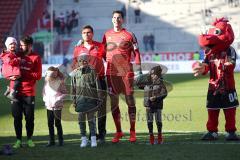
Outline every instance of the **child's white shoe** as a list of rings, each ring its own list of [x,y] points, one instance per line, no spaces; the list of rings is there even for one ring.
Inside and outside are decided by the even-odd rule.
[[[86,136],[85,136],[81,138],[81,143],[80,147],[82,148],[87,146],[88,142],[88,140]]]
[[[91,136],[91,147],[97,147],[97,143],[96,136]]]

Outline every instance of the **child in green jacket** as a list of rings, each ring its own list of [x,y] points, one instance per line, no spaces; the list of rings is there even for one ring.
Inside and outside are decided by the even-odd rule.
[[[78,57],[78,68],[74,70],[72,76],[71,80],[72,90],[73,100],[73,104],[75,107],[75,111],[79,113],[78,119],[80,128],[81,136],[81,143],[80,147],[86,147],[88,143],[88,140],[86,134],[86,116],[88,121],[91,138],[91,147],[97,147],[96,134],[96,119],[95,114],[100,104],[100,98],[98,98],[99,81],[98,81],[95,70],[88,65],[89,59],[89,55],[85,54],[82,54],[82,55]]]

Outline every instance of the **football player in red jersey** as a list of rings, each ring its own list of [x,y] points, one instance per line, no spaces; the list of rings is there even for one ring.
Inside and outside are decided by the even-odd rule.
[[[130,122],[130,135],[129,142],[136,142],[135,124],[136,114],[136,109],[135,102],[133,94],[133,86],[134,74],[133,67],[131,61],[133,55],[136,64],[139,71],[141,71],[141,62],[140,55],[138,47],[137,39],[133,33],[128,31],[123,27],[124,19],[123,13],[120,11],[113,11],[112,16],[113,29],[106,31],[103,38],[103,44],[105,45],[107,68],[106,73],[109,92],[110,97],[111,101],[112,114],[116,128],[116,132],[114,137],[112,140],[113,143],[117,143],[123,135],[121,127],[119,103],[119,96],[122,92],[125,96],[126,102],[128,106],[128,111]]]
[[[36,88],[36,82],[42,78],[42,65],[41,58],[38,54],[33,51],[33,41],[32,37],[28,36],[24,36],[20,41],[20,46],[21,54],[17,55],[21,58],[21,80],[17,95],[17,97],[18,101],[14,102],[11,103],[12,109],[12,113],[14,120],[14,126],[17,140],[15,144],[13,146],[14,149],[22,147],[22,124],[23,114],[24,114],[26,122],[27,140],[28,138],[27,143],[28,147],[34,147],[35,145],[32,140],[32,137],[34,129],[34,115]],[[14,85],[14,80],[16,79],[11,79],[10,84],[10,89],[12,89]]]

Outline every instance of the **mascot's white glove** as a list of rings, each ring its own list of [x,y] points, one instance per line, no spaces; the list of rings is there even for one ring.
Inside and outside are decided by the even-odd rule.
[[[205,67],[208,65],[205,63],[201,63],[197,61],[197,62],[194,63],[192,67],[194,75],[194,76],[198,76],[204,73],[205,71]]]

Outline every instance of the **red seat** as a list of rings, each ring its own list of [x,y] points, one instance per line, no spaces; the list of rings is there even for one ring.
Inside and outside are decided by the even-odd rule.
[[[1,42],[3,42],[4,35],[10,31],[13,25],[19,10],[23,1],[24,0],[0,0],[0,17],[1,21],[0,28],[0,48],[1,48],[5,45]]]

